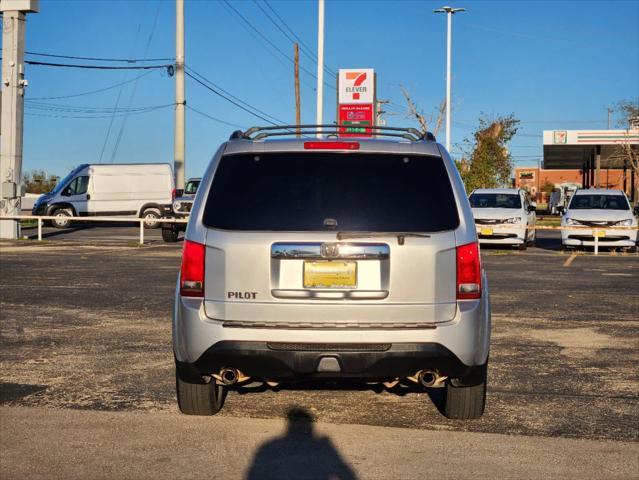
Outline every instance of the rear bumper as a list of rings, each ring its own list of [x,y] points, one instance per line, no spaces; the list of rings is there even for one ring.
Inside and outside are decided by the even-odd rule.
[[[441,345],[433,343],[361,344],[342,345],[309,343],[303,344],[261,342],[221,341],[212,346],[193,363],[177,362],[181,375],[187,378],[217,373],[224,367],[231,367],[240,370],[245,376],[279,380],[313,378],[350,378],[376,380],[410,376],[425,368],[436,370],[442,375],[454,378],[464,378],[466,382],[472,383],[475,377],[480,378],[481,366],[474,367],[465,365],[449,350]],[[325,363],[331,367],[326,370]]]

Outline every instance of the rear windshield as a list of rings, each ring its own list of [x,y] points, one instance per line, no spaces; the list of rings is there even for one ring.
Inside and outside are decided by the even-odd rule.
[[[232,230],[311,231],[332,229],[340,231],[392,232],[429,232],[455,229],[459,223],[455,199],[447,172],[441,158],[428,156],[355,153],[346,154],[319,152],[290,152],[292,153],[242,154],[224,156],[218,166],[204,211],[204,224],[209,227]]]
[[[498,208],[521,209],[521,197],[517,194],[505,194],[483,193],[473,193],[470,197],[471,208]]]
[[[571,209],[597,209],[620,210],[629,210],[630,208],[629,204],[624,195],[620,194],[605,195],[599,194],[581,194],[579,195],[574,195],[569,207]]]

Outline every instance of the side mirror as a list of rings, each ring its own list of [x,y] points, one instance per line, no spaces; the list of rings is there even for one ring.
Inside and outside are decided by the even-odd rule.
[[[639,205],[636,205],[633,210],[635,216],[639,216]]]
[[[61,193],[62,196],[71,196],[71,192],[69,188],[68,187],[64,189],[63,189]]]
[[[529,212],[533,212],[536,211],[536,204],[532,203],[532,204],[528,206],[528,210]]]

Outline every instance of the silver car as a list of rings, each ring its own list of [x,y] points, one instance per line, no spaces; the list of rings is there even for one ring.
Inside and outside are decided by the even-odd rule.
[[[257,129],[235,133],[213,156],[197,193],[186,233],[174,311],[173,334],[178,404],[183,414],[212,415],[222,407],[227,389],[258,381],[270,386],[295,380],[352,379],[383,383],[389,389],[400,383],[445,389],[443,413],[451,419],[479,418],[484,411],[491,317],[488,284],[481,264],[473,217],[459,173],[444,147],[413,129],[378,128],[376,138],[337,138],[337,130],[324,138],[309,138],[319,127],[311,126],[301,131],[307,138],[271,139],[296,133],[289,127]]]
[[[563,248],[574,248],[580,246],[595,246],[595,238],[600,247],[608,247],[623,248],[635,253],[637,249],[637,220],[633,211],[624,192],[617,189],[588,189],[578,190],[573,196],[567,209],[562,217],[561,224],[564,228],[561,232]]]

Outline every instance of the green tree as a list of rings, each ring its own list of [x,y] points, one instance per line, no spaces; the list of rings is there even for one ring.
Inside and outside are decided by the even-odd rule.
[[[541,191],[545,193],[549,196],[554,192],[555,186],[554,184],[547,180],[546,181],[541,187]]]
[[[27,192],[37,194],[46,193],[52,190],[55,186],[59,179],[59,177],[54,175],[49,174],[43,170],[31,170],[30,172],[26,172],[23,176],[23,181],[26,187]]]
[[[490,119],[483,117],[479,117],[479,125],[473,136],[473,141],[465,140],[469,153],[457,163],[468,193],[477,188],[493,188],[507,186],[512,175],[513,165],[513,160],[506,146],[517,132],[519,121],[511,114],[507,116]]]

